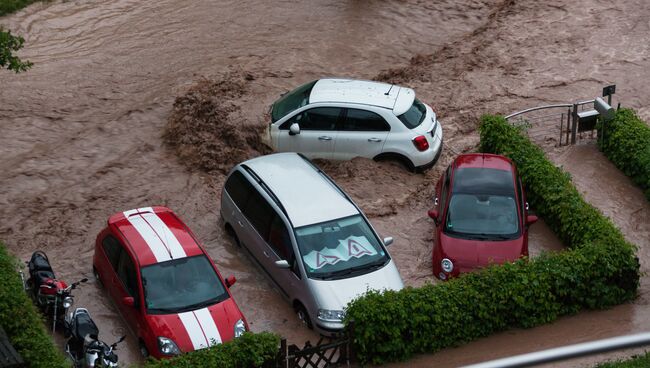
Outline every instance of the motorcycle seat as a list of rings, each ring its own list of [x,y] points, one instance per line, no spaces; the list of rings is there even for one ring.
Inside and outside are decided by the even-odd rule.
[[[35,252],[32,256],[28,265],[29,267],[30,273],[36,271],[48,271],[52,272],[53,271],[49,262],[44,253],[40,252]]]
[[[50,271],[43,270],[41,271],[37,271],[36,273],[36,277],[37,285],[41,285],[45,284],[48,279],[53,279],[55,278],[54,273]]]
[[[76,317],[75,335],[84,340],[85,341],[89,338],[94,340],[98,339],[99,330],[91,318],[89,314],[85,313],[79,314]]]

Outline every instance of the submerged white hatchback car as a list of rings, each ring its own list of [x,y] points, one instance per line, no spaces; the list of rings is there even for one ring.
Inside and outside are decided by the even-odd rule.
[[[434,166],[442,150],[442,129],[431,107],[419,101],[412,89],[379,82],[343,79],[321,79],[303,85],[284,95],[271,106],[270,140],[274,149],[279,152],[299,152],[310,158],[319,158],[341,160],[363,157],[378,160],[398,160],[410,169],[420,171]]]

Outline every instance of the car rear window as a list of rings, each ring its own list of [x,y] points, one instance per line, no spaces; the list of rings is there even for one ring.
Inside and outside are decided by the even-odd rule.
[[[297,88],[283,96],[273,104],[271,114],[273,124],[274,123],[291,112],[309,103],[309,97],[312,89],[317,81],[312,81]]]
[[[482,194],[494,194],[511,196],[515,195],[513,175],[511,171],[488,168],[457,168],[454,174],[454,182],[452,190],[453,193]]]
[[[426,115],[426,109],[425,105],[416,98],[414,101],[412,106],[403,114],[398,116],[398,118],[404,125],[410,129],[416,128],[418,126],[422,123]]]

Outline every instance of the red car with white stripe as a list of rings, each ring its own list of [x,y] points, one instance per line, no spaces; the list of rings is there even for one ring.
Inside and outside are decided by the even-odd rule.
[[[151,355],[157,358],[169,357],[228,341],[248,330],[247,322],[228,289],[236,282],[234,276],[223,279],[213,262],[185,224],[170,209],[163,207],[147,207],[121,212],[110,217],[107,226],[97,237],[93,262],[93,270],[97,279],[106,289],[139,342],[141,352],[145,356]]]

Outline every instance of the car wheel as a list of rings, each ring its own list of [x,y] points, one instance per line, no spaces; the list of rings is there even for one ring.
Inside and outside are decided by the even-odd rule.
[[[241,245],[240,241],[237,236],[234,230],[230,224],[226,224],[225,228],[227,233],[228,234],[233,237],[235,243],[237,247],[241,247]]]
[[[139,343],[139,350],[141,354],[145,359],[149,357],[149,353],[147,348],[142,340],[140,340]]]
[[[310,329],[314,328],[313,327],[312,323],[308,314],[305,307],[299,302],[298,301],[295,307],[295,311],[298,317],[301,321],[303,323]]]
[[[374,161],[394,161],[399,163],[403,166],[408,170],[412,172],[416,172],[416,169],[413,163],[406,157],[399,154],[393,153],[384,153],[374,157]]]
[[[100,288],[103,288],[103,284],[102,282],[99,274],[95,267],[93,267],[93,273],[95,280]]]

